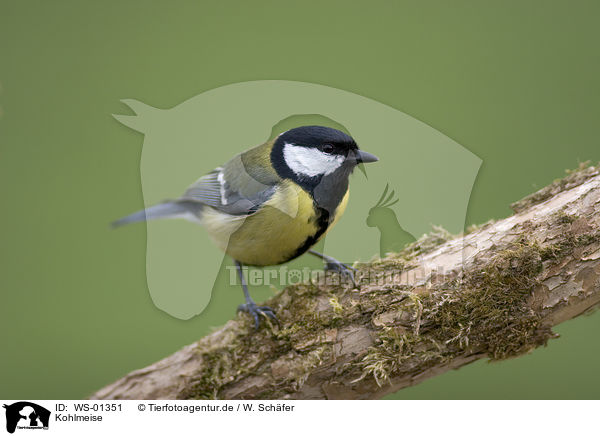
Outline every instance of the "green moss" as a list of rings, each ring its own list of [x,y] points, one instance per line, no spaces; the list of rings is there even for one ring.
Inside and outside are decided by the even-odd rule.
[[[198,358],[202,360],[202,371],[195,376],[193,382],[188,387],[179,397],[183,398],[210,399],[217,399],[219,389],[225,384],[233,380],[244,371],[239,365],[240,351],[245,347],[242,340],[245,332],[241,325],[235,325],[228,336],[232,340],[225,342],[226,346],[211,348],[198,354]]]
[[[575,248],[589,245],[595,242],[600,242],[600,232],[595,232],[586,234],[576,235],[567,234],[561,239],[558,242],[545,245],[544,247],[540,249],[540,253],[542,260],[557,260],[566,256]]]
[[[334,310],[335,314],[340,315],[342,314],[344,310],[342,306],[340,304],[337,297],[334,295],[329,299],[329,303],[333,309]]]
[[[413,346],[417,341],[413,335],[397,328],[385,327],[379,333],[378,341],[375,346],[370,348],[367,354],[360,362],[362,375],[354,381],[358,381],[369,375],[373,377],[379,387],[390,381],[391,375],[398,372],[403,362],[414,354],[413,350]]]
[[[360,379],[371,375],[380,386],[392,377],[411,372],[417,364],[420,371],[449,360],[462,352],[485,353],[493,360],[502,359],[524,353],[546,342],[553,334],[530,308],[527,303],[536,282],[536,277],[542,269],[542,258],[538,244],[522,240],[499,253],[483,268],[470,270],[462,277],[444,283],[434,292],[417,296],[410,296],[405,302],[405,309],[420,307],[419,313],[411,318],[412,329],[400,326],[385,326],[375,331],[378,336],[376,343],[370,348],[365,356],[355,362]],[[423,325],[419,327],[422,313]]]
[[[232,371],[231,361],[231,357],[229,353],[211,353],[203,355],[203,367],[207,369],[202,372],[195,382],[195,393],[193,396],[198,399],[217,399],[217,393],[219,388],[228,377],[230,371]]]
[[[280,325],[261,324],[259,330],[254,330],[253,321],[243,313],[239,315],[240,319],[232,321],[224,328],[230,331],[222,341],[224,345],[213,348],[202,346],[198,358],[202,360],[201,370],[192,379],[179,397],[183,399],[206,399],[219,398],[225,386],[242,378],[248,374],[261,373],[271,377],[272,370],[271,365],[278,365],[277,359],[284,359],[286,372],[277,382],[277,391],[254,393],[248,394],[248,398],[275,398],[294,392],[300,388],[314,367],[321,364],[322,360],[331,358],[333,351],[331,343],[324,342],[322,335],[324,330],[343,326],[355,319],[358,309],[340,301],[344,293],[343,288],[332,286],[328,294],[311,282],[289,286],[283,292],[264,303],[277,311]],[[317,310],[317,306],[322,299],[327,307]]]
[[[359,370],[360,376],[354,382],[361,380],[368,376],[372,376],[379,387],[388,382],[389,383],[392,377],[412,370],[414,366],[410,364],[412,358],[422,367],[432,367],[444,359],[445,355],[442,348],[433,338],[426,336],[420,336],[396,327],[385,327],[380,330],[376,344],[368,350],[367,354],[358,361],[356,365]]]
[[[535,278],[542,269],[542,259],[539,246],[535,243],[521,241],[514,246],[501,252],[484,268],[470,272],[461,283],[456,283],[449,294],[434,297],[442,300],[433,311],[432,321],[441,328],[435,330],[438,340],[458,349],[474,348],[486,352],[492,359],[501,359],[520,354],[545,342],[548,332],[543,329],[537,316],[526,303],[536,283]]]

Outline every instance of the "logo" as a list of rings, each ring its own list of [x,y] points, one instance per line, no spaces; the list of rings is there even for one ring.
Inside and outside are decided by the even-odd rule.
[[[385,257],[387,253],[400,251],[408,244],[416,241],[415,237],[401,226],[397,212],[392,209],[392,206],[399,202],[399,198],[394,198],[395,190],[388,194],[389,184],[386,184],[385,188],[377,204],[370,209],[368,215],[366,222],[368,227],[376,227],[380,233],[380,256]]]
[[[51,412],[45,408],[34,403],[25,401],[21,401],[8,405],[2,405],[6,410],[6,428],[9,433],[14,433],[16,429],[48,429]]]

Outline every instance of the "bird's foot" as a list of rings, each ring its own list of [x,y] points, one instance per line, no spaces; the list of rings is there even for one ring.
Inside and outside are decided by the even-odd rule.
[[[355,275],[357,270],[351,266],[341,262],[334,258],[329,256],[324,255],[323,258],[325,262],[324,270],[333,272],[337,273],[344,279],[349,279],[354,286],[356,286]]]
[[[266,306],[258,306],[252,301],[245,304],[238,305],[238,312],[241,311],[245,312],[249,314],[254,318],[255,324],[255,328],[258,329],[260,324],[260,317],[261,315],[276,322],[278,321],[276,316],[274,312],[270,307]]]

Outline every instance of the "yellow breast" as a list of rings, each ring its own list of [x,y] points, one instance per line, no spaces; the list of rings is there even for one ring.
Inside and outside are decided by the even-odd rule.
[[[243,264],[261,266],[280,264],[298,256],[321,238],[334,225],[345,210],[348,199],[347,191],[326,228],[321,228],[321,224],[311,196],[296,184],[286,179],[260,210],[254,214],[242,217],[231,217],[209,207],[203,214],[203,224],[216,244],[229,255]]]

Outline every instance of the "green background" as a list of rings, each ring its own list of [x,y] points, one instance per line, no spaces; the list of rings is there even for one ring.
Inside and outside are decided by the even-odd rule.
[[[0,283],[2,299],[0,305],[0,398],[81,398],[127,372],[154,362],[229,320],[242,295],[224,284],[202,315],[188,322],[175,319],[157,309],[150,300],[145,279],[145,227],[136,225],[125,232],[111,232],[106,224],[126,212],[142,207],[139,166],[143,137],[116,122],[109,114],[125,112],[119,99],[136,98],[165,109],[207,90],[230,83],[262,79],[287,79],[328,85],[372,98],[409,114],[444,133],[484,159],[469,205],[467,225],[509,215],[508,204],[561,176],[565,168],[575,167],[579,161],[600,160],[598,140],[600,56],[598,51],[600,2],[560,1],[298,2],[151,2],[0,1],[0,194],[2,201]],[[596,345],[600,314],[568,322],[555,330],[563,337],[525,357],[495,364],[480,362],[399,392],[390,398],[599,398],[600,348]],[[390,153],[401,159],[402,150],[390,148]]]

